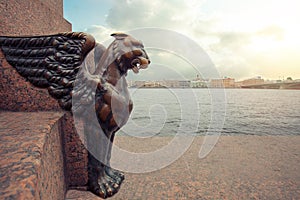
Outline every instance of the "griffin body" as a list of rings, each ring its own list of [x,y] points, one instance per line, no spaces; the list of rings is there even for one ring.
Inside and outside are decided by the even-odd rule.
[[[126,77],[128,70],[138,73],[140,69],[146,69],[150,61],[141,42],[128,35],[121,33],[112,34],[115,39],[107,49],[103,46],[95,43],[94,37],[84,33],[63,33],[55,35],[32,37],[0,37],[0,46],[7,60],[18,72],[22,76],[35,86],[42,88],[47,88],[50,95],[54,98],[58,100],[59,104],[63,109],[81,117],[84,123],[84,132],[89,153],[88,176],[89,176],[88,187],[91,192],[103,198],[110,197],[117,193],[124,178],[123,173],[110,167],[111,150],[115,134],[127,121],[132,110],[133,106],[127,86]],[[92,119],[96,116],[95,120]]]

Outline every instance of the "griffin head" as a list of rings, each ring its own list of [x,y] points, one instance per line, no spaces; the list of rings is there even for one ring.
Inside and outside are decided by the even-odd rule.
[[[146,69],[150,63],[149,57],[148,56],[141,41],[137,40],[131,36],[123,33],[114,33],[110,35],[115,38],[115,39],[111,46],[113,49],[114,56],[119,67],[119,69],[122,73],[126,73],[128,69],[132,69],[134,73],[138,73],[140,69]]]

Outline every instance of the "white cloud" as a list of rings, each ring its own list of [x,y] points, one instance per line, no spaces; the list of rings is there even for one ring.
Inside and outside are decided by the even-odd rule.
[[[98,25],[94,25],[86,29],[87,30],[85,31],[89,33],[94,36],[97,42],[103,44],[103,43],[107,43],[108,40],[113,39],[109,36],[113,33],[116,32],[116,31],[110,28]]]
[[[298,3],[292,0],[270,0],[264,1],[254,0],[250,2],[235,0],[222,1],[212,0],[208,1],[186,0],[168,0],[164,1],[156,0],[114,0],[113,6],[109,11],[106,20],[108,27],[99,26],[95,26],[87,30],[95,36],[100,42],[106,40],[114,30],[123,31],[144,27],[155,27],[169,29],[177,31],[191,38],[207,51],[223,76],[232,76],[238,78],[244,78],[256,75],[261,75],[272,78],[278,77],[272,72],[272,67],[276,68],[276,73],[294,73],[294,76],[300,77],[300,72],[294,69],[300,64],[298,56],[291,57],[295,52],[300,50],[299,34],[300,32],[299,24],[300,15],[296,8]],[[162,61],[163,57],[154,56],[157,60]],[[278,63],[273,62],[277,59]]]
[[[150,0],[133,0],[129,1],[119,0],[115,0],[114,5],[110,10],[106,20],[109,26],[113,28],[132,29],[140,27],[157,27],[170,29],[177,30],[181,28],[185,28],[188,26],[192,26],[194,22],[199,14],[199,10],[197,9],[201,6],[201,1],[181,0],[164,1],[156,0],[148,1]]]

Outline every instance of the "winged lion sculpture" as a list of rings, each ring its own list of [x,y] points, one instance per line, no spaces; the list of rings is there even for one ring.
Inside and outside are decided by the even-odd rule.
[[[57,99],[61,108],[72,113],[76,113],[83,117],[84,125],[84,131],[86,138],[89,152],[88,157],[88,189],[95,194],[103,198],[110,197],[117,193],[124,178],[124,173],[115,169],[110,166],[111,149],[115,134],[127,121],[133,106],[129,93],[125,77],[130,69],[137,74],[140,69],[146,69],[150,63],[149,58],[143,46],[142,42],[124,33],[117,33],[111,34],[115,39],[107,49],[101,44],[96,43],[94,38],[88,34],[80,32],[68,32],[54,35],[26,37],[12,37],[0,36],[0,46],[7,60],[17,71],[20,75],[24,77],[33,85],[40,88],[47,88],[49,93],[53,98]],[[91,120],[95,114],[97,120]]]

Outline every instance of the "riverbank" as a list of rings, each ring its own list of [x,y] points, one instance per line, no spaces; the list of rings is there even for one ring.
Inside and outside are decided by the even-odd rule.
[[[184,155],[170,165],[160,170],[154,172],[138,174],[126,173],[126,178],[119,192],[112,199],[300,199],[300,136],[221,136],[218,142],[211,153],[206,157],[201,160],[198,156],[199,152],[204,136],[197,136],[188,150]],[[116,136],[116,144],[121,148],[132,152],[150,152],[155,150],[168,144],[173,139],[170,137],[155,137],[147,139],[139,139],[126,136]],[[67,199],[71,200],[90,199],[99,199],[95,196],[87,192],[77,191],[69,191]]]

